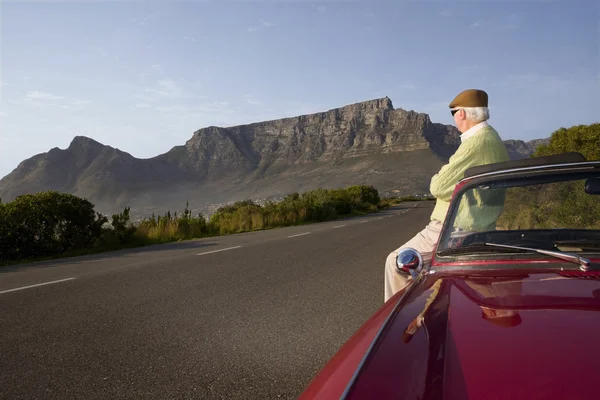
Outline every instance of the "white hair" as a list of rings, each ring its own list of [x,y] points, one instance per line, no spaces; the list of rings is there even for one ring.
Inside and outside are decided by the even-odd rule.
[[[466,116],[466,118],[474,121],[481,122],[488,120],[490,116],[489,113],[489,109],[486,107],[460,107],[460,108],[465,110]]]

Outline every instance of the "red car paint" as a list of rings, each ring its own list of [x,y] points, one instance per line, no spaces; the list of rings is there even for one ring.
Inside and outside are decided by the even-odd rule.
[[[451,275],[437,277],[430,275],[426,284],[427,290],[414,294],[404,308],[386,328],[383,336],[369,356],[346,399],[384,398],[505,399],[596,399],[600,390],[600,380],[596,377],[600,364],[600,347],[595,344],[600,336],[600,275],[594,274],[593,279],[571,278],[552,273],[541,274],[531,270],[520,278],[501,281],[496,275],[474,278]],[[427,297],[433,294],[431,288],[437,281],[440,287],[424,317],[423,325],[410,337],[405,332],[416,316],[416,311],[425,307]],[[494,312],[511,310],[515,315],[502,319],[484,318],[484,309],[492,316]]]
[[[395,312],[371,351],[346,397],[350,399],[381,399],[385,398],[434,399],[581,399],[596,398],[600,392],[600,379],[594,378],[600,367],[600,348],[596,343],[600,335],[600,293],[600,274],[596,272],[550,272],[531,269],[501,274],[497,271],[477,272],[477,276],[471,277],[456,272],[431,275],[404,299],[401,311]],[[299,399],[329,399],[341,397],[375,335],[399,299],[398,294],[391,299],[342,347],[301,395]],[[516,316],[493,319],[496,314],[508,311],[516,312]],[[422,326],[418,326],[419,313],[423,313]]]

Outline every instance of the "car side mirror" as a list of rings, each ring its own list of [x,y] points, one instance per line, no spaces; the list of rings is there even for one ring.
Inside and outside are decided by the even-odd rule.
[[[419,252],[414,249],[410,248],[405,248],[400,251],[397,256],[396,261],[397,271],[402,274],[410,274],[414,280],[421,271],[424,264],[422,256]]]
[[[590,178],[586,180],[585,187],[584,186],[586,194],[595,195],[599,195],[600,193],[600,178]]]

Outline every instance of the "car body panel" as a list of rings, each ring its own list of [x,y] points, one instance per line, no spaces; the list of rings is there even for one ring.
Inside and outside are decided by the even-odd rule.
[[[587,273],[571,277],[554,273],[529,271],[519,276],[502,276],[492,273],[488,276],[467,277],[454,274],[444,275],[430,275],[422,286],[426,289],[412,293],[402,309],[392,318],[370,354],[345,398],[350,399],[378,398],[437,399],[536,399],[595,398],[600,391],[600,380],[594,377],[600,367],[600,348],[595,344],[600,335],[600,275]],[[492,318],[502,312],[512,314],[504,318]],[[583,380],[586,385],[572,385]],[[417,323],[422,316],[422,324]]]

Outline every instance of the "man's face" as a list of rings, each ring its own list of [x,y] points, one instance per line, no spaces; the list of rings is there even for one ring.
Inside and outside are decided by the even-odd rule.
[[[458,129],[461,133],[465,132],[465,128],[466,114],[464,110],[462,109],[452,109],[451,112],[453,116],[455,124]]]

